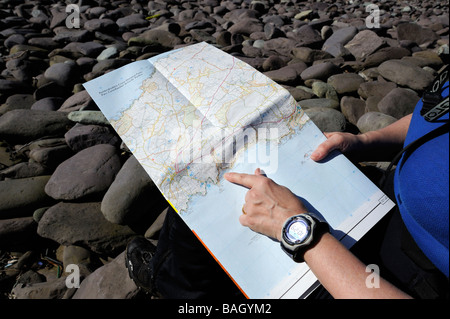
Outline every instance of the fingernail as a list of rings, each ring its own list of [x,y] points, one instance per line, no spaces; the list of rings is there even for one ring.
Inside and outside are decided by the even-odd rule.
[[[319,151],[315,151],[311,154],[310,158],[314,160],[316,160],[321,157],[321,153]]]

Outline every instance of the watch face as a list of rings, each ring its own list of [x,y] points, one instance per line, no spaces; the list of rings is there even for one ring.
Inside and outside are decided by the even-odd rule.
[[[288,240],[293,244],[300,243],[304,241],[307,237],[310,231],[310,226],[306,221],[301,219],[296,219],[298,220],[293,220],[286,228],[286,229],[285,233]]]

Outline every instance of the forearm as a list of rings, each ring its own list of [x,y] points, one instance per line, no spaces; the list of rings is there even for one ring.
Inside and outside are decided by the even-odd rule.
[[[366,286],[366,279],[371,274],[366,272],[366,266],[358,259],[345,247],[329,233],[325,233],[320,239],[315,246],[306,251],[304,255],[305,261],[324,287],[328,290],[333,297],[337,299],[346,298],[357,299],[355,298],[370,299],[388,299],[411,298],[409,296],[388,282],[380,278],[380,284],[379,288],[370,288]]]
[[[371,161],[390,161],[401,149],[407,134],[412,115],[408,115],[392,124],[386,127],[376,131],[371,131],[357,135],[350,133],[337,132],[325,133],[327,140],[320,144],[317,148],[311,155],[311,159],[315,161],[323,160],[332,151],[337,149],[346,154],[352,161],[357,162],[370,160]]]
[[[390,125],[386,127],[376,131],[371,131],[361,135],[365,137],[367,145],[377,146],[380,145],[390,145],[388,144],[397,145],[401,145],[404,143],[409,126],[412,118],[412,113],[402,118]]]
[[[376,131],[370,131],[360,135],[358,135],[365,150],[364,154],[358,153],[367,158],[374,158],[389,159],[402,149],[409,127],[412,115],[412,113],[400,119],[394,123],[386,127]]]

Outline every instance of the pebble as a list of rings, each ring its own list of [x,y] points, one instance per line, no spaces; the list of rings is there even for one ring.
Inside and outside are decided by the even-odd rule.
[[[8,179],[0,182],[0,219],[28,216],[32,216],[34,210],[42,206],[44,206],[52,202],[52,199],[45,193],[44,188],[51,176],[37,176],[33,177],[16,179]]]
[[[74,122],[82,124],[87,124],[87,125],[91,124],[96,125],[109,125],[109,123],[101,111],[96,111],[83,110],[79,111],[73,111],[68,114],[68,119]]]
[[[354,73],[343,73],[341,74],[333,75],[328,78],[327,82],[335,89],[338,94],[342,94],[356,92],[359,88],[361,84],[365,82],[363,78],[359,75]]]
[[[315,108],[326,108],[337,109],[339,106],[339,102],[334,99],[324,98],[315,98],[313,99],[309,99],[300,101],[299,104],[302,108],[306,109]]]
[[[314,65],[313,65],[307,68],[301,73],[301,77],[304,81],[314,79],[322,80],[326,81],[330,76],[338,72],[339,68],[334,64],[330,62],[326,62]]]
[[[28,156],[32,162],[38,163],[45,167],[52,169],[56,168],[58,165],[73,155],[73,153],[69,146],[65,143],[61,145],[46,147],[37,148],[30,150]]]
[[[117,150],[114,146],[107,144],[99,144],[82,150],[59,165],[54,172],[45,187],[45,192],[51,197],[57,200],[70,200],[81,199],[85,197],[103,196],[113,181],[121,166],[121,162]]]
[[[16,164],[12,162],[10,167],[8,167],[0,171],[0,181],[6,178],[15,179],[25,178],[38,176],[47,175],[53,172],[49,168],[45,167],[41,164],[32,162],[20,162]],[[4,161],[1,162],[4,163]]]
[[[395,83],[401,86],[405,86],[418,91],[422,91],[426,88],[431,84],[435,77],[434,75],[430,73],[415,65],[408,63],[403,60],[390,60],[382,63],[378,68],[379,73],[386,79]]]
[[[313,26],[307,25],[303,25],[305,26],[301,26],[298,30],[294,30],[292,35],[291,37],[297,40],[299,46],[310,46],[314,48],[317,48],[321,46],[323,42],[323,40],[320,34],[321,33],[312,27]]]
[[[382,63],[388,60],[395,59],[400,59],[411,54],[411,53],[408,49],[399,47],[385,47],[387,48],[382,48],[371,54],[365,58],[364,63],[364,68],[370,68],[375,66],[379,66]]]
[[[305,112],[318,127],[320,129],[324,132],[341,132],[345,131],[347,126],[347,122],[345,117],[342,113],[337,110],[331,108],[325,107],[316,107],[314,108],[306,109]]]
[[[327,83],[320,81],[315,81],[312,85],[311,89],[316,96],[320,98],[332,99],[333,100],[339,101],[339,98],[335,89],[333,86]]]
[[[127,268],[124,267],[125,261],[125,252],[123,252],[111,262],[101,267],[100,267],[84,280],[73,296],[73,299],[132,299],[137,296],[140,290],[129,276]]]
[[[116,32],[119,26],[112,19],[108,19],[102,18],[104,19],[90,19],[85,22],[83,26],[86,30],[93,32],[106,32],[104,33]]]
[[[307,67],[305,63],[301,62],[289,65],[288,65],[277,70],[270,71],[263,73],[267,76],[276,82],[282,84],[289,84],[294,85],[299,82],[301,74]]]
[[[64,101],[64,99],[60,97],[47,97],[42,99],[41,99],[32,104],[30,108],[34,110],[49,111],[56,111],[60,108]]]
[[[387,114],[399,119],[413,112],[416,105],[420,98],[416,92],[409,89],[400,88],[396,88],[391,91],[385,96],[380,101],[377,106],[379,111],[385,114]]]
[[[344,46],[356,59],[361,60],[373,53],[377,50],[384,45],[385,41],[381,38],[374,32],[370,30],[364,30],[356,34],[355,37]]]
[[[366,103],[364,100],[350,96],[344,96],[341,100],[340,104],[341,110],[345,117],[348,121],[349,122],[355,125],[356,125],[360,117],[366,113]]]
[[[58,135],[64,132],[73,125],[65,113],[51,111],[29,110],[21,110],[11,110],[0,117],[0,136],[8,141],[22,143],[31,141],[46,136]]]
[[[8,143],[0,141],[0,169],[4,169],[5,168],[21,162],[21,159],[16,157],[14,151]]]
[[[291,53],[294,46],[296,45],[296,41],[292,39],[288,38],[274,38],[276,39],[272,39],[264,41],[264,51],[269,52],[269,54],[277,54],[283,56],[290,56]]]
[[[154,50],[158,52],[166,51],[174,48],[176,45],[180,45],[182,42],[176,35],[168,31],[154,29],[156,30],[148,30],[141,34],[137,37],[133,37],[129,39],[128,44],[130,46],[136,45],[143,46],[150,46]]]
[[[267,72],[268,71],[277,70],[282,68],[286,66],[287,62],[287,61],[279,56],[277,56],[273,55],[273,56],[268,57],[264,62],[262,66],[263,70]],[[305,67],[306,69],[306,64]]]
[[[151,215],[159,214],[160,210],[164,209],[164,200],[161,200],[161,196],[155,196],[158,192],[157,188],[144,169],[139,163],[134,156],[131,156],[124,164],[106,193],[102,199],[101,210],[107,220],[113,223],[120,224],[129,224],[142,219],[145,214],[147,218]],[[160,209],[154,209],[158,207],[159,205]],[[157,215],[153,217],[156,219]]]
[[[361,83],[358,89],[358,93],[362,98],[367,99],[371,96],[379,96],[383,97],[385,96],[391,91],[396,88],[398,88],[396,84],[392,82],[378,81],[370,81],[372,82],[367,82]]]
[[[73,86],[78,79],[78,72],[76,64],[73,62],[68,62],[66,63],[57,63],[52,65],[46,70],[44,74],[45,78],[49,80],[49,81],[53,81],[57,84],[63,87],[69,87]]]
[[[78,123],[73,127],[64,135],[65,141],[70,148],[75,152],[77,152],[95,145],[102,144],[109,144],[115,146],[119,146],[121,142],[120,138],[115,134],[111,128],[107,126],[97,125],[86,125]]]
[[[86,265],[88,267],[95,267],[96,262],[93,254],[90,250],[80,246],[73,245],[64,246],[62,261],[65,269],[66,269],[68,265],[73,264],[79,265],[82,264]]]
[[[131,236],[148,234],[157,237],[168,204],[124,145],[83,87],[83,83],[136,60],[143,60],[163,52],[205,40],[257,69],[289,91],[321,130],[363,133],[385,127],[410,112],[439,69],[448,62],[448,3],[385,0],[381,5],[381,28],[366,28],[366,4],[360,1],[250,1],[218,0],[109,2],[96,0],[81,1],[80,28],[68,28],[65,23],[68,15],[65,2],[36,0],[29,4],[20,4],[14,0],[0,1],[0,243],[2,251],[12,252],[17,242],[24,257],[17,267],[8,270],[0,266],[0,278],[9,278],[1,297],[34,298],[137,298],[137,288],[127,275],[123,253],[126,242]],[[56,278],[55,269],[32,267],[32,259],[54,249],[56,258],[65,263],[77,263],[82,273],[80,289],[66,289],[64,277]]]
[[[370,131],[374,131],[386,127],[398,120],[396,118],[391,116],[380,112],[367,112],[359,118],[358,123],[357,121],[357,126],[361,133],[365,133]]]
[[[91,34],[88,30],[68,29],[64,27],[58,27],[60,28],[55,28],[54,30],[56,34],[52,39],[56,42],[62,43],[79,42],[83,42],[87,41],[91,39]]]
[[[62,277],[51,281],[35,282],[31,284],[26,284],[22,283],[17,285],[12,289],[11,293],[14,298],[19,299],[65,299],[64,297],[67,290],[66,281],[65,283],[66,277]]]
[[[416,23],[408,22],[406,23],[402,23],[398,25],[397,30],[397,37],[399,41],[411,41],[418,45],[423,45],[423,44],[435,41],[439,38],[436,33],[429,28],[425,28]]]
[[[0,106],[0,115],[1,115],[9,111],[16,109],[30,109],[35,101],[34,102],[34,97],[30,94],[16,94],[12,95],[6,99],[5,103]]]
[[[101,203],[97,202],[77,203],[71,203],[61,202],[49,208],[48,208],[38,223],[37,233],[44,238],[51,239],[64,246],[75,245],[88,248],[94,252],[106,255],[123,251],[129,239],[137,235],[127,226],[123,226],[111,223],[106,220],[100,210]]]
[[[322,50],[330,54],[335,57],[344,56],[348,51],[344,46],[357,35],[358,29],[354,26],[349,26],[347,27],[341,28],[334,32],[325,42],[322,47]]]
[[[119,50],[115,47],[110,47],[105,49],[104,49],[97,58],[98,61],[114,58],[118,56],[119,54]]]
[[[0,248],[5,250],[7,249],[11,249],[11,242],[14,246],[18,246],[21,244],[26,244],[28,240],[32,240],[34,236],[35,238],[37,225],[32,217],[19,217],[17,218],[0,219]]]
[[[327,52],[321,50],[317,50],[306,47],[296,47],[292,49],[292,54],[294,57],[299,59],[306,63],[308,63],[312,64],[314,61],[333,58],[333,56]]]
[[[310,88],[299,86],[295,87],[285,86],[285,87],[290,93],[294,98],[297,101],[308,99],[310,99],[314,97],[314,93]]]
[[[98,110],[97,106],[96,105],[93,101],[89,94],[88,95],[87,91],[84,90],[82,91],[74,94],[65,100],[64,101],[58,110],[58,111],[67,112],[71,112],[83,110],[90,110],[94,109]],[[75,114],[70,115],[73,116],[77,114]]]
[[[0,100],[2,100],[2,102],[8,97],[13,94],[17,94],[24,93],[28,91],[30,91],[30,86],[26,83],[20,82],[14,79],[7,80],[5,79],[1,79],[0,77]]]
[[[142,28],[147,27],[149,23],[145,18],[143,14],[136,13],[136,14],[127,15],[127,16],[120,18],[115,22],[118,26],[120,31],[124,31],[131,30],[137,28]]]

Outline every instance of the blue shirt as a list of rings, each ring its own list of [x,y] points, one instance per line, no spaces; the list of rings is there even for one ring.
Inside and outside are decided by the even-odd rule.
[[[394,186],[397,203],[404,223],[419,247],[434,265],[449,278],[449,134],[448,132],[421,145],[415,150],[405,152],[399,162],[395,173]],[[435,122],[428,122],[419,114],[423,105],[421,99],[415,108],[405,142],[405,146],[448,121],[450,117],[448,113]],[[449,96],[449,82],[445,83],[442,96]]]

